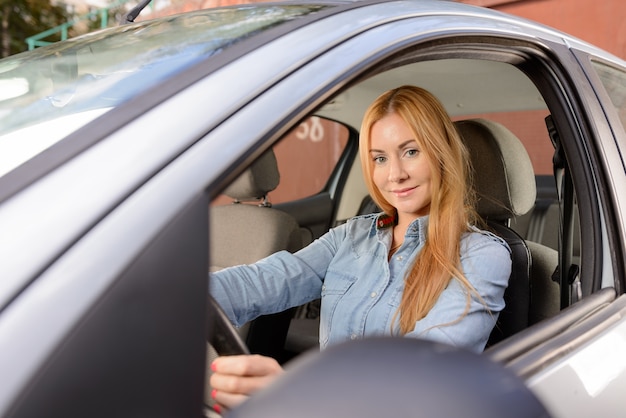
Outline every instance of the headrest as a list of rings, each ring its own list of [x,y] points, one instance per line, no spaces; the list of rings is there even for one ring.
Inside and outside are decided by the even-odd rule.
[[[264,197],[278,186],[280,178],[276,158],[271,148],[261,156],[249,167],[230,185],[225,189],[224,194],[236,200],[241,201],[260,199]]]
[[[471,119],[455,122],[456,127],[469,152],[474,174],[474,184],[477,195],[477,211],[483,218],[495,220],[502,220],[527,213],[534,206],[536,197],[536,185],[534,171],[528,154],[525,148],[517,137],[501,124],[483,119]]]

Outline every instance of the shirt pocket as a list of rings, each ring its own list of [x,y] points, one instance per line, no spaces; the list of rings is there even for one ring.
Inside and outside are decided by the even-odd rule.
[[[321,296],[320,331],[320,343],[322,347],[326,346],[330,337],[332,326],[343,327],[348,327],[348,318],[335,318],[335,313],[339,304],[348,292],[357,279],[356,276],[349,275],[344,272],[329,269],[322,287]]]

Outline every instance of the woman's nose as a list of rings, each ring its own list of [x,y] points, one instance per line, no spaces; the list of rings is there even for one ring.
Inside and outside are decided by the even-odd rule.
[[[390,162],[389,169],[389,181],[394,182],[398,182],[406,178],[406,172],[400,160],[395,160]]]

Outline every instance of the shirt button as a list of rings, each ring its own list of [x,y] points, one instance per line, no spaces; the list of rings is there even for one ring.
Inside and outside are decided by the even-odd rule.
[[[350,338],[352,339],[350,340],[356,340],[357,338],[356,334],[351,334]]]
[[[401,261],[403,258],[403,256],[397,256],[396,259],[397,261]]]
[[[325,291],[326,289],[325,285],[322,286],[322,291]]]
[[[372,292],[370,296],[372,297],[370,298],[372,298],[376,297],[377,293],[376,292]]]

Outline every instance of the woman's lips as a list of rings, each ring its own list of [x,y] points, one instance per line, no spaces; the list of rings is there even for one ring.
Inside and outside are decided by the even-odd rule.
[[[392,193],[398,197],[405,197],[407,196],[417,188],[417,185],[416,187],[406,188],[395,190],[392,191]]]

